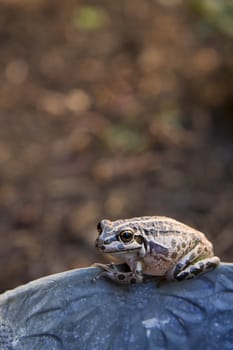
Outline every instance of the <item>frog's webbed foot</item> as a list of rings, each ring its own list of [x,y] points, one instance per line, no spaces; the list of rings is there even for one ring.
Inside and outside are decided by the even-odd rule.
[[[112,264],[105,264],[97,263],[93,265],[103,270],[95,276],[93,280],[95,281],[101,277],[103,276],[108,278],[118,283],[123,284],[129,284],[140,283],[144,282],[144,278],[142,273],[137,272],[133,273],[127,264],[120,264],[116,265],[111,263]]]
[[[104,276],[105,276],[112,279],[115,275],[116,274],[119,272],[116,267],[117,266],[112,263],[108,264],[97,263],[94,263],[93,266],[101,269],[99,273],[93,278],[93,281],[95,281]]]

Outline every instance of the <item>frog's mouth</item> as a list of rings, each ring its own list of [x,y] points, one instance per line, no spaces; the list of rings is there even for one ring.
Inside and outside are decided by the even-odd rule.
[[[106,253],[112,254],[115,255],[120,255],[126,252],[128,252],[128,253],[137,251],[141,249],[141,247],[136,247],[138,248],[124,249],[126,248],[122,249],[124,248],[120,249],[118,247],[118,250],[114,250],[110,251],[111,250],[107,251],[106,249]]]

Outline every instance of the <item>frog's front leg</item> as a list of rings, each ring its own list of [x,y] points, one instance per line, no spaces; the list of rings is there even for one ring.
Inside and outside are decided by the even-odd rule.
[[[117,265],[113,264],[100,264],[98,263],[94,266],[101,268],[102,272],[101,270],[95,277],[94,280],[96,280],[101,277],[103,276],[108,278],[118,283],[123,284],[128,284],[141,283],[145,280],[143,280],[142,267],[141,263],[135,265],[135,269],[132,269],[135,271],[133,271],[129,268],[128,264],[121,264]]]

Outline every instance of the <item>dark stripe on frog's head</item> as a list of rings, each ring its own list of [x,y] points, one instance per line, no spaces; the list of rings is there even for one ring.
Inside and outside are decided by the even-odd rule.
[[[149,241],[149,243],[150,251],[152,252],[166,256],[170,255],[169,254],[168,250],[167,248],[152,241]]]
[[[117,240],[115,235],[111,237],[106,239],[105,241],[104,239],[104,244],[109,244],[114,241],[118,241]]]

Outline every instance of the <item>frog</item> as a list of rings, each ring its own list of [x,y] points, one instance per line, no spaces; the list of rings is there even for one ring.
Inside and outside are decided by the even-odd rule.
[[[103,219],[97,224],[98,236],[95,243],[97,249],[121,260],[122,264],[116,264],[112,263],[108,264],[97,263],[96,266],[100,268],[100,272],[95,276],[95,280],[103,276],[121,284],[130,284],[147,282],[153,279],[160,281],[179,281],[188,280],[215,269],[220,263],[220,259],[214,255],[212,243],[207,238],[204,233],[172,218],[161,216],[144,216],[127,219],[121,219],[114,221],[107,219]]]

